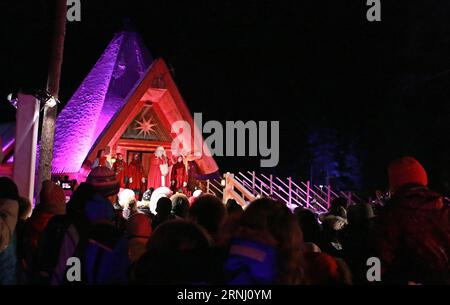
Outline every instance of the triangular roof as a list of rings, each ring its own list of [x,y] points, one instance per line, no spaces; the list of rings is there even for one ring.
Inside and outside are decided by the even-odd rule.
[[[172,124],[177,121],[184,120],[194,126],[192,116],[174,82],[167,66],[162,59],[153,60],[137,34],[132,32],[121,32],[116,35],[94,67],[58,117],[56,127],[53,166],[53,173],[77,173],[86,159],[93,160],[98,150],[110,146],[118,140],[145,104],[151,103],[154,110],[165,129],[172,138],[176,135],[170,134]],[[196,161],[201,173],[206,175],[216,173],[218,169],[217,165],[212,157],[205,155]],[[204,143],[202,139],[199,143],[194,143],[195,151],[199,151]],[[193,139],[183,139],[183,141],[191,141]]]
[[[91,71],[83,81],[79,88],[57,118],[55,134],[53,166],[53,173],[75,173],[79,171],[91,148],[110,121],[124,105],[127,97],[145,73],[153,60],[150,54],[137,33],[131,32],[120,32],[115,36]]]
[[[179,121],[184,121],[190,124],[192,131],[196,128],[193,118],[174,81],[166,64],[163,59],[156,59],[152,64],[143,78],[129,96],[123,108],[117,113],[116,117],[112,120],[91,150],[88,159],[93,160],[98,150],[112,145],[120,139],[126,129],[136,116],[146,104],[151,104],[155,112],[166,130],[170,132],[172,124]],[[199,159],[195,160],[200,170],[201,174],[207,175],[217,173],[218,169],[216,162],[207,151],[203,151],[204,153]],[[191,153],[202,151],[204,142],[198,130],[199,141],[195,142],[191,136],[182,139],[183,144],[189,142],[193,145]],[[172,140],[176,135],[171,133]]]

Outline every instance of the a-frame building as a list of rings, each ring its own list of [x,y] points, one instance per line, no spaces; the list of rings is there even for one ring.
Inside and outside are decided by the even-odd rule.
[[[144,167],[146,167],[146,158],[159,146],[164,146],[170,153],[172,141],[177,135],[171,132],[172,126],[175,122],[183,121],[188,122],[194,132],[195,125],[192,116],[174,82],[168,68],[163,59],[155,59],[143,78],[128,98],[124,106],[105,128],[91,149],[87,158],[89,160],[93,160],[100,149],[110,147],[113,154],[119,152],[131,159],[131,153],[138,152],[144,153]],[[203,155],[195,160],[201,174],[207,176],[216,174],[218,170],[217,164],[208,152],[203,151]],[[203,141],[195,142],[191,133],[190,137],[180,139],[185,143],[189,142],[192,146],[191,154],[206,149],[203,145]],[[151,132],[145,133],[141,126],[146,123],[152,125]]]
[[[181,120],[189,123],[194,131],[195,127],[192,116],[175,83],[168,68],[163,59],[153,59],[137,33],[126,31],[117,33],[93,68],[81,84],[76,92],[58,116],[56,124],[53,165],[53,175],[67,175],[80,181],[85,178],[86,173],[83,169],[94,160],[99,150],[104,148],[112,157],[120,152],[130,161],[132,153],[140,153],[143,158],[144,168],[148,171],[148,161],[157,146],[163,146],[171,155],[171,144],[176,135],[171,132],[172,124]],[[218,166],[208,152],[195,159],[200,176],[217,176]],[[203,151],[203,139],[195,142],[192,137],[183,139],[184,144],[191,140],[192,149],[189,153]]]

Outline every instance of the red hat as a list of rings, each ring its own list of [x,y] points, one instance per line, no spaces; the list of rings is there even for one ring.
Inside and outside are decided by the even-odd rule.
[[[132,238],[149,238],[152,232],[151,220],[147,215],[140,213],[136,214],[135,214],[128,220],[126,228],[129,237]]]
[[[410,184],[415,184],[424,186],[428,186],[428,179],[427,174],[425,170],[421,164],[415,159],[411,157],[404,157],[399,159],[392,162],[391,163],[388,168],[389,184],[391,191],[396,191],[401,187]]]

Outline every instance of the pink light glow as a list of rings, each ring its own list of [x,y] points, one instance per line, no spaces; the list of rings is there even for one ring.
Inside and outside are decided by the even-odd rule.
[[[138,34],[130,32],[122,32],[115,35],[115,36],[91,71],[58,117],[56,125],[53,166],[53,173],[78,173],[92,147],[106,127],[125,104],[127,96],[150,65],[152,59],[146,48],[141,42]]]
[[[15,139],[13,139],[7,144],[6,144],[2,151],[4,155],[5,152],[6,153],[7,150],[15,143]]]

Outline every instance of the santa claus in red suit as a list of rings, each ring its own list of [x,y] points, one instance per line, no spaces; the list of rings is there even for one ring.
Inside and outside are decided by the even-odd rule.
[[[178,156],[177,158],[177,162],[173,165],[171,173],[171,189],[173,193],[176,193],[180,191],[185,194],[187,193],[187,179],[188,181],[186,166],[185,167],[183,156]]]
[[[152,188],[156,189],[160,187],[169,187],[169,167],[171,166],[170,161],[166,154],[164,147],[158,147],[153,155],[150,160],[150,165],[148,179],[148,188]]]
[[[146,177],[145,179],[144,169],[141,162],[139,154],[135,154],[133,160],[128,166],[128,186],[127,188],[132,190],[136,193],[136,198],[139,200],[142,190],[145,189]]]
[[[120,186],[120,188],[125,188],[128,178],[128,166],[126,162],[124,161],[123,156],[120,152],[119,154],[118,152],[116,161],[113,166],[113,169],[116,174],[117,181],[119,182]]]

